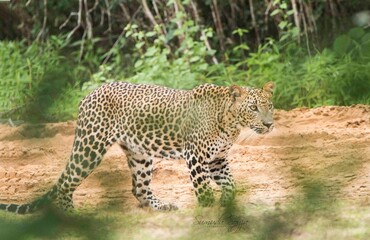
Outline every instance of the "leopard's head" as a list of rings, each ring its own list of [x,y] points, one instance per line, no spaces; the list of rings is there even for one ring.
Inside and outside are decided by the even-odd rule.
[[[237,117],[237,121],[240,127],[248,127],[260,134],[264,134],[270,132],[274,128],[273,121],[273,112],[274,108],[272,102],[272,97],[274,89],[274,82],[269,82],[264,85],[262,89],[252,88],[247,88],[236,86],[230,86],[230,94],[234,102],[234,110],[233,110]]]

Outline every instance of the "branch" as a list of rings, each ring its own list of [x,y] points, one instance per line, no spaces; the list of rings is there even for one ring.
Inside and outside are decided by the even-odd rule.
[[[272,3],[274,2],[270,1],[272,2],[268,2],[268,0],[265,0],[265,5],[267,5],[267,7],[264,13],[264,19],[265,27],[264,29],[267,33],[268,29],[268,24],[269,14],[272,7]]]
[[[79,0],[79,10],[77,14],[78,15],[77,26],[76,25],[74,29],[72,29],[72,30],[67,36],[67,41],[82,25],[82,13],[83,3],[82,1],[84,0]]]
[[[237,25],[235,21],[237,18],[236,14],[237,10],[237,6],[236,5],[235,0],[230,0],[229,2],[230,6],[231,18],[230,20],[231,26],[233,30],[237,28]]]
[[[156,0],[152,0],[152,3],[157,16],[163,26],[163,20],[159,12],[156,2]],[[161,26],[162,33],[165,35],[167,35],[167,32],[164,26],[163,29]]]
[[[316,21],[314,16],[312,12],[312,7],[311,2],[308,2],[309,5],[308,6],[305,2],[300,0],[300,4],[303,4],[304,6],[305,11],[308,19],[308,23],[309,23],[311,30],[310,28],[311,33],[313,30],[316,34],[317,32]]]
[[[87,37],[88,39],[92,39],[93,38],[92,23],[91,19],[90,10],[88,8],[87,0],[84,0],[85,16],[86,25],[87,33]],[[94,8],[93,6],[92,10]]]
[[[105,33],[110,32],[112,31],[111,22],[111,13],[109,8],[109,4],[108,0],[105,0],[105,3],[107,8],[108,24],[108,28]]]
[[[102,64],[103,64],[103,65],[107,63],[111,56],[113,52],[113,50],[118,44],[123,36],[124,36],[125,30],[123,29],[119,36],[109,51],[109,53],[105,58]],[[142,6],[139,6],[135,13],[133,14],[131,19],[129,23],[131,23],[135,20],[136,16],[141,10]]]
[[[69,16],[66,21],[62,24],[60,25],[59,30],[60,30],[65,27],[68,23],[70,21],[71,17],[76,16],[78,16],[78,12],[71,12]]]
[[[142,4],[144,9],[144,12],[149,19],[151,21],[154,26],[158,25],[155,19],[148,6],[146,0],[142,0]]]
[[[260,40],[258,27],[257,25],[255,16],[254,11],[253,0],[249,0],[249,3],[251,15],[252,21],[252,25],[255,31],[257,41],[258,45],[260,44]]]
[[[201,21],[199,16],[196,3],[191,0],[190,1],[191,5],[193,9],[195,19],[198,24],[201,25]],[[211,51],[212,49],[208,40],[207,36],[206,36],[204,31],[201,31],[202,38],[204,39],[204,43],[208,51]],[[218,64],[218,61],[216,57],[214,56],[212,56],[212,61],[216,64]]]
[[[45,32],[47,20],[47,0],[45,0],[43,1],[44,5],[44,13],[43,24],[41,29],[36,38],[36,41],[38,41]]]
[[[99,0],[95,0],[93,7],[88,10],[89,13],[93,12],[95,10],[99,4]]]
[[[179,8],[177,0],[175,0],[174,3],[175,15],[178,15],[179,11]],[[182,29],[182,23],[180,18],[177,22],[176,20],[176,24],[178,27],[178,29]],[[178,36],[180,45],[181,45],[181,44],[184,40],[185,38],[183,34],[182,34]]]
[[[100,26],[103,26],[104,25],[105,13],[104,9],[102,8],[100,8]]]
[[[300,43],[300,31],[301,33],[300,24],[300,20],[298,15],[298,11],[296,3],[296,0],[291,0],[293,11],[295,24],[298,29],[298,43]]]
[[[309,44],[309,40],[308,31],[313,31],[309,29],[308,30],[306,19],[307,17],[308,25],[310,20],[308,14],[306,17],[305,15],[305,7],[302,2],[303,1],[299,0],[300,6],[300,16],[302,17],[302,21],[304,29],[304,34],[306,39],[306,43],[308,51],[308,53],[311,57],[310,45]]]
[[[86,31],[84,31],[81,42],[80,46],[79,61],[83,60],[82,59],[82,58],[84,51],[84,47],[86,35]]]
[[[218,10],[217,0],[212,0],[211,6],[212,14],[213,19],[216,27],[216,32],[218,36],[220,43],[220,47],[222,52],[224,52],[225,49],[223,29],[222,24],[220,17],[219,8]]]
[[[129,11],[123,3],[119,3],[119,5],[122,10],[127,21],[130,21],[131,17]]]
[[[336,29],[336,23],[335,18],[337,15],[337,11],[335,5],[336,4],[331,1],[333,0],[328,0],[329,8],[330,8],[330,12],[332,16],[332,24],[334,29]]]

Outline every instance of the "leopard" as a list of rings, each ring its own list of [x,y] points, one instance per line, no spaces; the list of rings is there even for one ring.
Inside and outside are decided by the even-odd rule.
[[[35,200],[25,204],[0,204],[0,209],[19,214],[31,213],[53,203],[63,211],[74,211],[73,200],[73,194],[77,188],[99,165],[110,147],[114,144],[118,144],[126,156],[132,180],[132,193],[138,201],[140,206],[145,206],[155,210],[165,211],[178,209],[177,204],[164,202],[155,196],[150,186],[153,174],[153,160],[158,159],[183,159],[189,171],[190,180],[199,206],[210,206],[216,201],[211,184],[212,180],[221,190],[220,202],[222,206],[235,200],[236,186],[230,169],[228,157],[230,149],[237,139],[243,129],[250,129],[259,134],[265,134],[271,132],[274,127],[273,115],[274,107],[272,101],[275,86],[273,82],[267,82],[262,88],[246,87],[237,85],[225,86],[220,86],[208,83],[186,90],[175,89],[147,84],[120,82],[113,82],[102,85],[83,98],[80,102],[74,140],[69,160],[57,181],[45,194]]]

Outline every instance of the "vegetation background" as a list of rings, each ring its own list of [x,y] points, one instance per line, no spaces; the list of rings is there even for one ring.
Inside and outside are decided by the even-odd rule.
[[[369,1],[359,0],[346,1],[336,0],[266,0],[262,1],[250,0],[168,0],[80,0],[76,1],[62,0],[19,0],[0,3],[0,119],[23,120],[31,122],[61,121],[76,118],[78,102],[91,90],[106,82],[123,81],[158,84],[176,88],[190,88],[206,82],[222,85],[236,84],[260,87],[265,82],[271,80],[277,83],[275,107],[286,109],[303,106],[312,107],[323,105],[348,105],[356,103],[370,104],[370,33],[368,28],[370,23]]]

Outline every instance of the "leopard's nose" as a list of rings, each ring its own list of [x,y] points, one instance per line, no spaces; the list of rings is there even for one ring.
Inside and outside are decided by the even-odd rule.
[[[273,123],[271,122],[263,122],[263,125],[267,127],[268,128],[270,128],[271,127]]]

